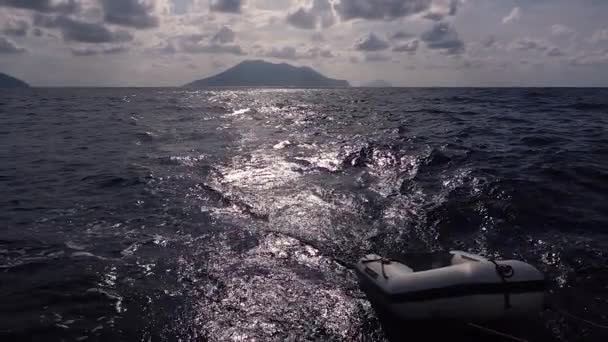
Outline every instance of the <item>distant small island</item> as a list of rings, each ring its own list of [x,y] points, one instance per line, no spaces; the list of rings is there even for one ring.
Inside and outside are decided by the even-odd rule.
[[[297,67],[284,63],[277,64],[267,62],[260,60],[249,60],[241,63],[221,73],[211,77],[195,81],[184,86],[191,88],[214,87],[256,87],[260,86],[277,87],[350,87],[348,81],[332,79],[323,75],[309,67]]]
[[[18,79],[0,72],[0,88],[29,88],[30,86],[26,83]]]

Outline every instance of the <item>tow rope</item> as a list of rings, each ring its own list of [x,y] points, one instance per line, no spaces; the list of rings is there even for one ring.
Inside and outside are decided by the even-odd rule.
[[[515,273],[513,267],[509,265],[502,265],[498,264],[495,260],[488,260],[495,265],[496,271],[502,282],[504,286],[504,306],[506,310],[512,308],[510,301],[510,294],[508,290],[507,283],[507,279],[512,278]]]

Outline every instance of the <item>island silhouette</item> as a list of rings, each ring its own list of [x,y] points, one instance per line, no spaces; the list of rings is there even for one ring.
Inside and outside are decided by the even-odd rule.
[[[309,67],[304,66],[300,67],[293,66],[286,63],[272,63],[261,60],[246,60],[227,70],[211,77],[195,81],[184,86],[190,88],[215,87],[314,87],[348,87],[350,86],[348,81],[329,78],[316,71]]]

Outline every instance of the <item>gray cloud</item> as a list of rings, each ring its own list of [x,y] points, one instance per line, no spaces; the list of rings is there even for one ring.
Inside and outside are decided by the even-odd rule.
[[[367,37],[359,40],[355,45],[355,49],[361,51],[376,51],[385,50],[389,48],[390,46],[388,42],[380,38],[374,33],[370,33]]]
[[[599,66],[608,65],[608,53],[592,53],[590,54],[583,54],[574,58],[569,61],[569,64],[575,66]]]
[[[433,27],[428,31],[424,32],[421,36],[422,41],[426,43],[427,48],[441,50],[446,54],[458,54],[464,52],[465,48],[465,44],[459,37],[457,32],[446,22],[441,22],[433,25]]]
[[[557,47],[553,47],[547,51],[547,55],[551,57],[559,57],[564,56],[564,53]]]
[[[111,47],[99,48],[93,48],[89,47],[81,48],[75,48],[71,49],[71,53],[75,56],[83,57],[99,55],[107,55],[124,53],[129,51],[129,48],[124,46],[109,46]]]
[[[243,0],[211,0],[210,5],[210,9],[213,11],[231,13],[241,13],[241,8],[243,4]]]
[[[528,38],[525,38],[514,41],[510,47],[512,50],[529,51],[538,51],[542,52],[548,50],[549,48],[546,42],[538,40]]]
[[[48,13],[54,12],[57,13],[73,13],[79,10],[79,3],[75,0],[63,0],[59,1],[51,0],[0,0],[0,6],[17,8],[22,9],[31,10]]]
[[[402,31],[398,31],[390,35],[390,39],[393,40],[401,40],[408,39],[414,37],[414,35],[407,32]]]
[[[290,46],[286,46],[278,49],[274,47],[265,51],[263,51],[261,55],[264,57],[280,59],[291,60],[309,59],[326,58],[332,58],[336,56],[331,50],[317,47],[313,47],[304,52],[299,51],[294,47]]]
[[[380,53],[367,53],[369,54],[365,54],[365,61],[370,62],[383,62],[391,60],[390,56],[386,54]]]
[[[559,37],[566,37],[571,35],[575,33],[575,31],[569,27],[564,25],[558,24],[556,24],[551,26],[551,31],[552,35]]]
[[[337,12],[343,20],[361,19],[374,20],[392,20],[423,12],[430,8],[431,0],[342,0],[335,7]]]
[[[293,60],[298,59],[298,56],[297,51],[294,47],[288,46],[278,49],[273,47],[270,51],[266,51],[264,55],[267,57],[281,59],[286,59]]]
[[[146,1],[138,0],[101,0],[104,13],[104,20],[108,23],[140,29],[145,29],[157,27],[159,26],[159,18],[153,15],[153,6]]]
[[[296,12],[292,13],[287,16],[287,23],[295,27],[302,29],[315,29],[317,24],[317,19],[316,15],[311,12],[306,10],[303,8],[299,8]]]
[[[133,40],[133,36],[128,31],[112,31],[102,24],[92,23],[76,20],[66,16],[56,16],[36,15],[34,18],[35,25],[47,28],[57,28],[62,32],[64,41],[69,41],[98,44],[101,43],[119,43]]]
[[[423,15],[424,20],[425,19],[426,19],[434,21],[439,21],[443,20],[444,16],[444,14],[437,12],[428,12]]]
[[[449,9],[448,14],[449,16],[453,16],[457,14],[459,2],[458,0],[451,0],[449,4]]]
[[[419,42],[416,38],[403,44],[396,46],[392,49],[395,52],[406,52],[412,54],[414,54],[417,50],[419,46]]]
[[[6,37],[0,36],[0,54],[13,54],[22,53],[26,51],[24,48],[20,47]]]
[[[288,24],[301,29],[315,29],[319,25],[324,28],[332,26],[335,22],[335,18],[332,10],[332,6],[329,0],[314,0],[311,8],[306,9],[301,7],[295,12],[288,15],[286,20]]]
[[[4,33],[7,35],[21,37],[26,36],[30,25],[27,21],[20,19],[16,20],[9,20],[5,25],[2,31]]]
[[[192,34],[188,35],[183,35],[172,37],[166,45],[156,50],[161,52],[170,54],[179,52],[191,54],[222,54],[245,55],[247,54],[240,46],[235,44],[231,45],[213,42],[213,37],[207,42],[208,35],[202,34]]]
[[[599,43],[608,41],[608,28],[602,28],[604,29],[600,29],[593,33],[591,40],[594,43]]]
[[[211,38],[212,43],[217,43],[224,44],[234,42],[236,36],[235,32],[228,27],[224,26]]]

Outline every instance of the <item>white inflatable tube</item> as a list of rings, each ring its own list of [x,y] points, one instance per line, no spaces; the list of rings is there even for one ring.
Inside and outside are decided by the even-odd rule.
[[[491,261],[484,258],[463,252],[451,252],[451,264],[443,267],[416,272],[405,264],[384,259],[376,255],[369,255],[359,261],[357,269],[363,289],[370,299],[403,319],[456,319],[491,320],[509,317],[520,317],[534,314],[544,310],[545,290],[546,285],[543,275],[534,267],[524,262],[512,260],[500,261]]]

